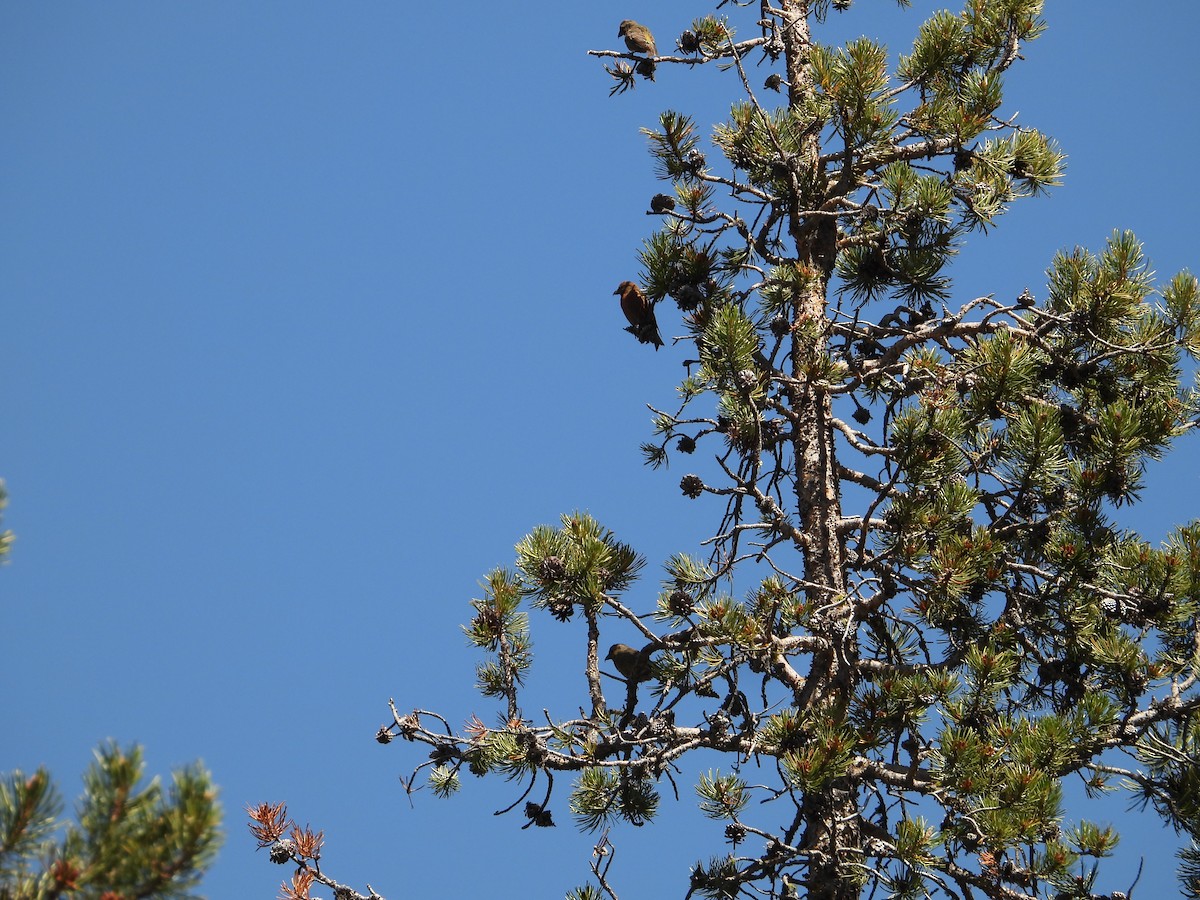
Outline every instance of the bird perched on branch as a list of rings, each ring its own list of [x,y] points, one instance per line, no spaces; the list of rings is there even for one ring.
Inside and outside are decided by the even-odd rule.
[[[641,651],[624,644],[618,643],[611,646],[606,658],[612,661],[619,672],[626,680],[626,700],[619,727],[624,728],[630,720],[637,705],[637,690],[640,683],[650,680],[652,674],[649,657],[655,645],[651,644]]]
[[[612,660],[619,673],[632,683],[636,683],[648,680],[650,676],[649,654],[645,654],[625,644],[618,643],[611,646],[605,659]]]
[[[620,296],[621,309],[631,325],[625,329],[635,336],[642,343],[654,344],[656,350],[663,345],[656,320],[653,305],[636,284],[630,281],[622,281],[613,293]]]
[[[649,29],[633,20],[623,20],[619,27],[618,36],[623,37],[627,47],[631,52],[644,54],[653,57],[658,55],[654,38]]]

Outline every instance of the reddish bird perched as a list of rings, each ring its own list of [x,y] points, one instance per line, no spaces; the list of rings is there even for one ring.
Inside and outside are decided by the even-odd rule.
[[[653,343],[656,350],[664,344],[659,333],[653,306],[636,284],[630,281],[623,281],[613,293],[619,295],[621,308],[630,325],[625,329],[635,336],[642,343]]]
[[[645,54],[652,57],[657,56],[657,51],[655,41],[649,29],[633,20],[623,20],[619,27],[618,36],[624,38],[627,48],[632,52]]]

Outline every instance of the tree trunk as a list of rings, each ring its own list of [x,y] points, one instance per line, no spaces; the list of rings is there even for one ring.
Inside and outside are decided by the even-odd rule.
[[[853,611],[846,595],[845,550],[837,527],[842,514],[830,393],[811,378],[811,362],[826,352],[828,337],[828,288],[837,254],[837,226],[831,218],[806,218],[803,208],[812,198],[791,196],[789,230],[795,246],[797,269],[807,275],[794,301],[791,357],[793,386],[789,397],[793,414],[797,512],[801,523],[803,567],[809,603],[830,609],[818,636],[828,640],[829,651],[815,654],[798,702],[817,715],[842,717],[856,682],[851,665],[857,655],[855,629],[846,627]],[[810,856],[807,895],[814,900],[850,900],[860,893],[846,863],[861,861],[862,834],[859,827],[857,785],[847,777],[830,784],[819,796],[805,795],[800,811],[803,827],[801,846]],[[783,44],[790,85],[789,101],[793,109],[803,104],[814,91],[809,55],[809,3],[805,0],[784,0]],[[814,129],[795,165],[810,169],[792,183],[820,184],[820,129]]]

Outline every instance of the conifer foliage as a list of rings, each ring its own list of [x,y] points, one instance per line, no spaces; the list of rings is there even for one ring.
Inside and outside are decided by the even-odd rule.
[[[196,765],[175,771],[170,789],[164,790],[158,779],[143,784],[144,764],[140,747],[124,750],[109,741],[96,750],[95,759],[84,775],[85,792],[76,805],[76,821],[61,821],[63,803],[49,772],[43,767],[28,775],[17,770],[0,779],[0,900],[48,900],[61,897],[77,897],[92,900],[132,900],[142,898],[188,898],[221,845],[220,810],[209,774]]]
[[[933,13],[892,70],[884,47],[865,37],[837,47],[821,43],[821,27],[850,0],[726,4],[655,47],[656,85],[638,82],[637,52],[601,49],[616,95],[636,84],[662,92],[696,66],[717,65],[738,94],[727,119],[706,136],[686,114],[668,110],[645,136],[666,193],[654,198],[659,225],[640,250],[643,293],[698,358],[643,448],[649,465],[686,464],[679,501],[713,511],[714,535],[699,554],[680,552],[663,563],[656,606],[630,602],[646,561],[601,524],[580,512],[534,530],[517,546],[515,568],[490,573],[466,632],[486,655],[477,680],[506,723],[454,730],[440,714],[397,707],[377,738],[424,744],[432,751],[416,772],[444,796],[458,790],[462,772],[510,778],[524,826],[551,826],[564,814],[603,836],[579,900],[626,895],[607,849],[621,822],[652,826],[667,783],[717,754],[725,761],[694,784],[701,813],[723,824],[725,841],[680,875],[680,897],[1099,898],[1119,895],[1100,861],[1114,852],[1119,833],[1063,805],[1069,775],[1094,795],[1121,788],[1179,832],[1200,835],[1200,751],[1193,722],[1200,703],[1200,523],[1180,525],[1157,547],[1121,525],[1122,508],[1137,502],[1147,467],[1196,424],[1200,403],[1184,377],[1200,347],[1200,292],[1187,272],[1157,284],[1135,236],[1116,232],[1102,249],[1060,252],[1036,292],[961,298],[948,267],[965,238],[999,225],[1006,209],[1059,183],[1065,157],[1053,141],[1005,111],[1003,77],[1045,27],[1039,0],[968,0],[961,11]],[[535,629],[578,644],[587,702],[548,722],[524,688]],[[1200,854],[1185,850],[1181,875],[1188,896],[1200,896]],[[601,679],[606,652],[625,660],[629,690]],[[607,650],[618,634],[640,633],[639,658]]]

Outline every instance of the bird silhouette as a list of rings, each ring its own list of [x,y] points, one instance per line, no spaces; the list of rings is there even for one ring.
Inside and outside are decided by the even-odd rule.
[[[622,643],[615,643],[610,648],[605,660],[611,660],[626,682],[626,700],[619,727],[624,728],[630,720],[637,705],[637,690],[640,683],[650,680],[652,673],[649,657],[654,647],[653,643],[640,651]]]
[[[649,655],[622,643],[617,643],[612,645],[605,659],[612,660],[619,673],[628,680],[639,682],[648,680],[651,674]]]
[[[622,281],[613,293],[620,296],[621,308],[630,325],[625,329],[635,336],[640,342],[653,344],[656,350],[663,345],[652,304],[637,285],[630,281]]]

